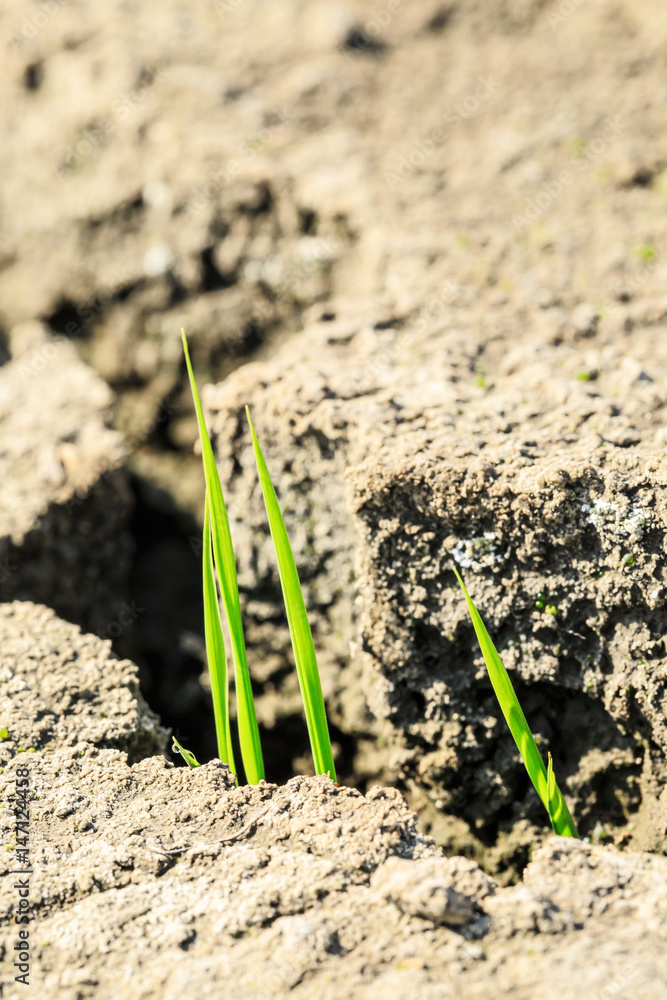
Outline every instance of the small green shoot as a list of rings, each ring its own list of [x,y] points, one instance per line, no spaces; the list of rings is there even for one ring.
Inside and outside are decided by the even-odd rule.
[[[207,507],[210,522],[213,556],[231,641],[234,664],[239,737],[243,765],[248,783],[255,784],[264,778],[264,768],[257,722],[247,661],[241,616],[235,560],[224,498],[196,384],[189,354],[186,336],[182,330],[183,347],[198,423],[208,500]],[[221,729],[218,733],[218,743],[227,739],[228,728],[225,720],[224,689],[224,684],[218,692],[222,699],[218,703],[216,722],[220,720]],[[219,664],[218,649],[207,650],[210,654],[209,661]],[[204,545],[204,561],[208,549]],[[214,624],[213,638],[217,643]],[[232,766],[229,759],[224,762]]]
[[[475,371],[476,375],[474,382],[475,386],[479,388],[484,388],[486,385],[486,379],[484,371],[481,365],[477,364],[475,367]]]
[[[569,151],[573,156],[580,157],[584,154],[587,148],[587,141],[582,137],[577,136],[568,141],[568,145]]]
[[[657,254],[654,246],[650,244],[644,243],[637,248],[637,254],[640,259],[645,262],[650,262],[656,259]]]
[[[548,751],[547,780],[547,788],[548,810],[550,817],[554,814],[558,806],[558,800],[556,790],[555,776],[553,766],[553,759],[550,751]]]
[[[312,636],[297,570],[281,511],[251,419],[249,410],[246,406],[257,467],[276,555],[296,666],[316,772],[328,776],[335,781],[336,775],[329,735],[324,703]]]
[[[176,737],[172,735],[172,739],[173,743],[172,748],[172,752],[180,754],[186,762],[190,768],[193,768],[201,766],[194,755],[180,744]]]
[[[205,640],[213,703],[217,742],[219,759],[228,765],[233,773],[236,773],[231,737],[229,710],[229,688],[226,653],[215,577],[210,522],[210,507],[208,493],[206,493],[203,538],[203,591]]]
[[[548,773],[545,766],[506,669],[466,588],[458,570],[453,569],[463,592],[492,685],[505,718],[531,780],[549,816],[555,833],[561,836],[578,837],[577,830],[566,803],[556,782],[550,755]]]

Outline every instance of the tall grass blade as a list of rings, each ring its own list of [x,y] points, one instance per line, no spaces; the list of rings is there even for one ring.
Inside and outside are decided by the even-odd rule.
[[[297,570],[280,508],[254,428],[249,410],[246,406],[257,467],[276,555],[299,683],[304,704],[304,708],[316,773],[328,775],[335,782],[336,776],[320,679],[311,632]]]
[[[235,674],[239,739],[244,770],[248,783],[255,784],[265,776],[257,722],[248,667],[242,626],[235,560],[225,503],[190,359],[186,336],[182,330],[182,338],[187,368],[198,422],[207,492],[209,497],[212,544],[215,564],[231,640]]]
[[[233,773],[236,774],[231,737],[229,710],[229,683],[226,653],[215,578],[210,523],[209,496],[206,492],[203,537],[203,557],[202,561],[204,617],[206,649],[211,686],[219,759],[228,765]]]
[[[463,582],[458,570],[453,568],[466,600],[467,605],[492,685],[503,713],[532,782],[551,820],[555,832],[562,836],[578,837],[577,830],[566,803],[555,781],[551,764],[551,795],[547,772],[536,743],[520,705],[507,671]]]

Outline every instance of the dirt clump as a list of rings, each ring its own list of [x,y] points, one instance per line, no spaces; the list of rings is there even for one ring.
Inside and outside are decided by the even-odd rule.
[[[0,600],[30,599],[47,603],[65,617],[102,633],[115,621],[114,608],[120,613],[130,566],[132,543],[129,531],[132,503],[126,466],[127,454],[122,435],[111,427],[112,392],[96,373],[80,360],[72,344],[66,338],[52,339],[41,324],[27,323],[13,328],[9,341],[12,358],[0,368]]]
[[[340,998],[385,993],[390,996],[487,998],[511,989],[516,996],[554,998],[576,988],[588,996],[623,987],[652,1000],[664,994],[664,920],[667,859],[552,838],[535,854],[521,885],[502,890],[472,860],[445,856],[417,827],[416,818],[396,789],[374,788],[365,796],[323,778],[294,778],[282,787],[266,783],[238,788],[226,766],[216,760],[192,770],[149,755],[162,738],[136,692],[136,673],[110,657],[108,645],[57,620],[49,610],[15,603],[4,612],[0,666],[6,683],[24,691],[23,699],[1,706],[11,738],[0,739],[0,823],[8,850],[3,852],[0,872],[7,887],[0,912],[0,945],[7,968],[18,941],[15,918],[21,897],[10,886],[26,846],[13,841],[18,778],[30,781],[24,809],[29,816],[30,985],[64,1000],[115,997],[203,997],[248,995]],[[34,712],[26,688],[30,676],[62,678],[70,667],[69,707],[49,732],[35,729],[35,718],[53,706],[51,689],[33,693]],[[25,987],[6,975],[5,996],[22,997]],[[16,745],[18,735],[35,740],[34,752]]]
[[[662,452],[667,357],[650,332],[633,335],[630,358],[617,340],[628,306],[598,329],[551,340],[529,328],[509,347],[505,338],[488,339],[460,307],[448,306],[435,323],[429,316],[387,319],[380,334],[363,314],[316,322],[271,362],[248,366],[206,396],[233,515],[244,586],[262,593],[263,604],[248,603],[250,639],[262,653],[271,599],[278,617],[281,598],[240,402],[251,398],[259,434],[284,504],[309,600],[333,716],[340,731],[358,738],[361,759],[370,733],[386,742],[371,747],[367,766],[426,794],[439,812],[462,818],[487,845],[524,815],[540,826],[543,814],[500,716],[451,567],[461,569],[515,680],[522,703],[544,749],[550,749],[585,833],[663,850],[665,831],[653,809],[665,784],[664,539],[666,518],[662,493],[666,473]],[[292,680],[277,653],[276,634],[265,668],[287,712]],[[501,330],[512,323],[511,310],[499,308],[486,325]],[[582,351],[595,378],[579,378]],[[387,364],[378,362],[376,337],[381,336]],[[356,760],[355,774],[364,774],[364,760]]]

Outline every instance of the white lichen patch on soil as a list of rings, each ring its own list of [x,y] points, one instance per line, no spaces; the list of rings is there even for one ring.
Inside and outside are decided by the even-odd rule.
[[[586,504],[582,505],[582,511],[587,515],[586,520],[594,526],[602,536],[609,534],[638,541],[643,537],[647,525],[650,519],[648,512],[637,504],[629,504],[625,506],[598,498],[592,505]]]
[[[497,536],[492,532],[487,532],[479,536],[474,536],[469,539],[458,542],[452,550],[452,556],[462,568],[478,572],[485,568],[490,568],[502,564],[506,558],[496,550]]]

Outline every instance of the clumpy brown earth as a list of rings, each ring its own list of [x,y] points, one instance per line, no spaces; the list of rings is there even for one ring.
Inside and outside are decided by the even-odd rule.
[[[526,816],[541,825],[542,811],[510,741],[486,675],[451,566],[461,569],[512,673],[528,718],[572,795],[582,833],[665,850],[665,816],[654,806],[667,780],[664,552],[666,470],[663,455],[665,353],[652,334],[634,337],[625,356],[615,331],[590,337],[568,329],[565,317],[545,316],[551,335],[530,333],[509,353],[486,350],[488,379],[479,386],[469,373],[485,331],[463,328],[466,319],[450,308],[435,327],[397,320],[380,334],[393,366],[373,367],[373,329],[361,316],[311,324],[298,346],[287,345],[272,363],[248,367],[207,396],[230,492],[245,579],[260,578],[268,594],[275,571],[249,444],[239,416],[239,400],[252,397],[269,461],[287,506],[315,616],[327,687],[339,729],[363,735],[366,704],[375,718],[374,732],[384,740],[388,778],[425,791],[436,811],[464,819],[485,842]],[[355,773],[363,773],[365,752],[376,767],[382,754],[361,741]],[[576,379],[576,364],[584,351],[596,378]],[[436,819],[443,836],[459,837],[460,825]],[[284,683],[297,699],[290,673]]]
[[[79,359],[71,342],[64,338],[52,338],[40,323],[30,322],[14,327],[10,341],[13,358],[0,368],[0,601],[30,597],[47,603],[61,614],[82,623],[101,634],[115,635],[116,611],[121,614],[132,550],[130,533],[131,501],[126,465],[127,451],[121,434],[110,426],[113,395],[108,386]]]
[[[436,842],[482,863],[499,884],[517,881],[537,844],[539,896],[588,926],[564,901],[600,858],[613,859],[612,886],[626,884],[622,866],[660,864],[599,849],[604,843],[663,856],[667,847],[667,699],[664,456],[667,397],[664,53],[667,15],[646,0],[511,3],[365,2],[221,0],[190,11],[174,0],[160,4],[7,1],[0,12],[3,67],[0,171],[0,599],[43,602],[139,661],[147,701],[206,760],[214,753],[201,635],[199,546],[203,480],[179,337],[184,324],[206,400],[236,540],[251,666],[271,780],[311,767],[276,573],[242,409],[249,402],[283,506],[307,594],[342,781],[364,791],[377,781],[399,788]],[[543,812],[504,729],[452,571],[461,569],[508,667],[541,748],[550,750],[577,821],[593,847],[550,846]],[[599,932],[605,975],[578,967],[594,943],[563,920],[557,935],[540,936],[536,952],[549,970],[566,955],[585,994],[643,994],[653,951],[619,974],[613,933]],[[56,690],[27,654],[11,654],[23,711],[32,712],[36,761],[73,744],[58,721],[70,700],[68,682]],[[387,945],[387,969],[347,986],[361,995],[385,980],[396,996],[418,981],[424,995],[457,995],[456,973],[431,978],[432,959],[397,957]],[[131,760],[162,749],[98,725],[98,739],[77,730],[76,741],[129,753]],[[308,939],[328,957],[339,947],[318,926]],[[475,964],[457,953],[469,996],[476,996]],[[640,931],[652,922],[629,905],[627,921]],[[534,973],[518,962],[516,996]],[[353,794],[316,784],[328,802]],[[31,671],[45,677],[31,708]],[[34,641],[56,626],[41,616]],[[106,713],[93,697],[88,725]],[[383,905],[395,907],[390,870]],[[330,967],[313,988],[326,995]],[[496,957],[500,977],[515,974]],[[174,947],[190,953],[188,934]]]
[[[569,991],[584,996],[635,996],[659,1000],[667,984],[664,967],[667,859],[551,837],[535,855],[520,885],[502,889],[471,860],[446,856],[425,836],[397,790],[375,787],[365,796],[323,778],[295,778],[281,787],[269,783],[237,788],[227,768],[217,760],[196,769],[176,768],[161,755],[136,759],[139,746],[149,753],[160,747],[162,735],[136,691],[136,669],[111,658],[108,645],[57,619],[47,608],[14,602],[0,616],[2,691],[0,714],[12,727],[0,744],[0,779],[3,891],[0,926],[4,996],[17,999],[28,991],[11,976],[17,933],[18,894],[12,882],[22,846],[15,842],[12,809],[17,804],[16,783],[29,772],[31,990],[68,1000],[115,997],[353,997],[485,998],[492,995],[551,1000]],[[35,700],[42,720],[57,712],[56,727],[36,723]]]
[[[50,609],[25,602],[0,604],[0,634],[2,638],[1,711],[5,732],[2,743],[4,756],[67,747],[79,742],[121,750],[127,754],[131,762],[164,750],[167,734],[140,694],[134,663],[113,657],[109,643],[89,634],[82,634],[77,627],[61,620]]]

